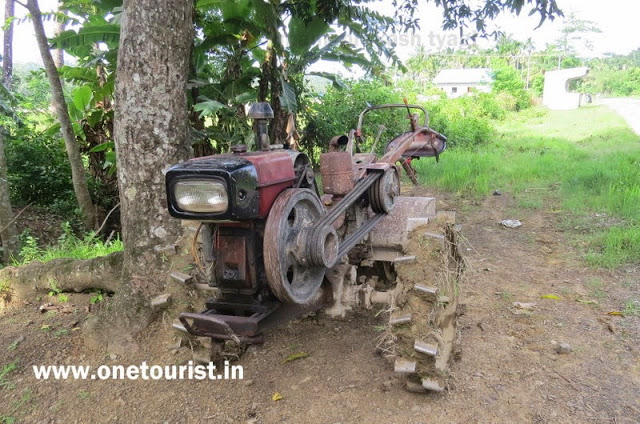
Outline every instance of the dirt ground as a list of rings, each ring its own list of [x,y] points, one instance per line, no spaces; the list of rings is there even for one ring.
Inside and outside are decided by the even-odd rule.
[[[18,360],[18,369],[0,378],[0,414],[25,422],[78,423],[82,422],[295,423],[632,423],[640,422],[640,317],[608,315],[622,310],[627,299],[640,297],[640,269],[637,265],[609,272],[586,267],[574,246],[573,235],[561,230],[559,215],[552,208],[517,210],[515,199],[507,193],[476,201],[440,195],[439,209],[456,210],[469,245],[464,248],[470,267],[460,292],[467,312],[458,319],[462,356],[453,364],[447,392],[424,395],[406,393],[395,380],[389,363],[375,353],[378,318],[361,312],[339,321],[325,318],[297,320],[267,333],[265,345],[250,348],[238,363],[244,366],[244,381],[36,381],[30,368],[34,364],[138,364],[143,361],[159,365],[179,363],[182,359],[153,335],[171,324],[172,316],[158,320],[139,351],[124,357],[98,355],[84,350],[78,327],[87,316],[88,295],[73,295],[71,301],[79,307],[76,313],[38,312],[39,301],[17,306],[0,316],[0,368]],[[520,219],[524,225],[514,230],[498,225],[505,218]],[[561,342],[571,345],[571,353],[559,354],[555,349]],[[289,354],[307,352],[306,358],[284,363]],[[516,308],[513,302],[536,303],[529,309]],[[282,394],[282,400],[272,401],[275,392]],[[554,294],[558,299],[541,297]]]

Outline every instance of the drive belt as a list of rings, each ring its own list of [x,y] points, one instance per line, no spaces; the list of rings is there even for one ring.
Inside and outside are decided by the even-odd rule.
[[[361,195],[365,193],[375,182],[379,177],[380,179],[384,172],[371,172],[364,178],[358,181],[354,186],[353,190],[348,194],[326,215],[314,226],[310,233],[310,237],[313,239],[320,237],[320,231],[326,226],[331,224],[343,213],[350,207],[357,202]],[[368,220],[357,230],[339,243],[338,258],[346,255],[366,234],[372,230],[375,225],[386,214],[377,214]]]

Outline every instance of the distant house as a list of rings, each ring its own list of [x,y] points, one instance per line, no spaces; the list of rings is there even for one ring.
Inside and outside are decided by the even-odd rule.
[[[490,92],[493,79],[490,68],[471,68],[469,69],[444,69],[439,72],[433,81],[435,85],[444,90],[449,98],[455,98],[471,93],[475,90],[482,92]]]

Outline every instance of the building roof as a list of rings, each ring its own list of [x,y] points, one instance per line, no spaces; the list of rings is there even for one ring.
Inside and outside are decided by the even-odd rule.
[[[490,68],[470,68],[468,69],[444,69],[439,72],[432,82],[435,84],[490,84],[493,80]]]

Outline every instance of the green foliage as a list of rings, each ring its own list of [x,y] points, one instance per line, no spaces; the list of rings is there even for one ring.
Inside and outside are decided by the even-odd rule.
[[[32,391],[29,389],[25,389],[22,394],[17,399],[13,401],[9,410],[4,413],[0,413],[0,423],[5,424],[14,424],[19,420],[14,415],[26,404],[30,403],[33,399]],[[11,387],[13,388],[13,384]]]
[[[16,130],[13,137],[9,138],[6,143],[6,152],[8,168],[8,176],[11,192],[11,199],[14,204],[33,204],[47,207],[54,210],[68,209],[70,206],[72,211],[75,200],[72,183],[70,179],[71,171],[62,140],[43,134],[30,134],[26,131]]]
[[[66,329],[58,329],[60,330],[56,330],[53,335],[54,335],[55,338],[60,338],[64,336],[69,334],[70,330]]]
[[[14,72],[13,89],[13,93],[18,101],[18,113],[20,117],[26,125],[34,127],[34,132],[39,132],[51,125],[53,119],[49,110],[51,103],[52,96],[49,81],[45,74],[43,69],[32,70],[23,66],[17,65]]]
[[[11,373],[18,370],[18,361],[15,361],[3,366],[2,370],[0,370],[0,389],[12,389],[16,386],[7,378]]]
[[[90,233],[83,238],[77,237],[73,232],[69,223],[62,224],[63,232],[55,246],[47,247],[43,247],[39,246],[38,241],[35,237],[27,235],[23,243],[20,255],[20,259],[15,261],[14,265],[23,265],[34,261],[47,262],[54,259],[63,258],[89,259],[110,254],[110,253],[123,250],[123,243],[118,239],[106,242],[97,239],[94,233]],[[59,295],[52,287],[53,295]]]
[[[525,84],[520,75],[514,68],[507,66],[503,66],[494,70],[494,75],[493,90],[498,93],[507,93],[511,95],[515,98],[516,106],[516,110],[519,110],[527,108],[531,106],[531,99],[529,94],[525,89]]]
[[[544,85],[544,75],[540,74],[537,74],[531,79],[530,84],[531,89],[536,96],[541,97],[543,93]]]
[[[420,92],[411,81],[402,81],[395,88],[377,79],[372,80],[349,81],[345,83],[345,88],[330,87],[325,95],[315,97],[309,103],[309,114],[302,144],[309,151],[321,149],[326,150],[329,141],[333,136],[347,133],[356,127],[359,113],[369,104],[376,105],[387,103],[402,103],[403,98],[408,97],[411,104],[416,102],[416,93]],[[482,144],[488,142],[494,133],[492,121],[505,119],[506,109],[500,100],[491,93],[477,93],[472,96],[450,99],[438,92],[439,99],[428,102],[425,106],[429,114],[429,125],[437,131],[447,136],[449,146],[464,145],[468,146]],[[382,152],[387,142],[396,136],[409,130],[406,109],[371,111],[365,118],[363,129],[364,145],[360,146],[361,151],[370,151],[381,126],[385,126],[380,142],[376,149],[378,153]]]
[[[90,298],[90,303],[93,305],[102,302],[104,298],[104,296],[102,292],[99,292],[95,294]]]
[[[5,281],[0,281],[0,297],[10,294],[11,290],[9,284]]]
[[[640,316],[640,299],[629,298],[625,303],[624,307],[623,312],[625,316]]]
[[[315,97],[308,101],[307,123],[302,144],[311,154],[315,148],[326,152],[329,140],[336,135],[346,134],[352,129],[356,128],[359,114],[369,105],[378,105],[388,103],[402,103],[403,94],[391,86],[376,79],[365,79],[357,81],[348,81],[344,83],[346,88],[331,87],[324,96]],[[369,151],[379,131],[380,125],[384,125],[385,129],[381,138],[381,143],[377,147],[379,152],[383,150],[385,142],[400,134],[409,130],[408,120],[404,119],[407,113],[405,109],[372,111],[366,116],[363,131],[365,143],[359,147],[361,151]]]
[[[490,119],[492,114],[498,117],[504,117],[504,112],[494,100],[481,102],[476,100],[475,96],[452,99],[444,99],[428,105],[430,116],[430,126],[447,137],[449,146],[472,146],[486,143],[491,137],[493,133],[493,129]],[[489,108],[484,110],[483,105]]]
[[[300,55],[306,53],[317,41],[329,31],[329,26],[320,16],[315,16],[308,22],[298,17],[291,18],[289,25],[289,33],[290,47],[293,54]]]
[[[589,251],[587,255],[587,261],[594,266],[609,268],[614,268],[629,263],[637,263],[640,259],[640,229],[635,226],[624,226],[622,227],[615,227],[605,230],[597,232],[588,238],[588,244]]]
[[[640,67],[633,67],[625,69],[618,69],[614,67],[602,64],[590,73],[584,85],[584,90],[591,93],[599,93],[612,96],[618,96],[622,97],[629,96],[636,96],[640,95]]]
[[[69,297],[62,292],[62,291],[56,284],[53,280],[49,282],[49,286],[51,290],[51,291],[48,292],[48,296],[51,297],[57,297],[58,301],[61,303],[65,303],[69,301]],[[32,247],[31,245],[29,249],[33,250],[33,246]]]
[[[48,295],[49,297],[53,297],[61,293],[62,293],[62,291],[55,283],[55,281],[50,281],[49,284],[51,291],[49,291]]]
[[[75,48],[82,47],[96,43],[101,43],[118,44],[120,33],[120,25],[114,24],[103,23],[105,24],[89,25],[86,24],[77,31],[71,30],[64,31],[51,40],[52,48],[61,48],[65,50],[69,50]]]
[[[444,10],[443,14],[444,18],[443,28],[446,29],[464,28],[471,27],[477,29],[479,33],[470,38],[474,39],[478,36],[487,36],[487,22],[493,19],[499,14],[503,12],[508,12],[519,15],[526,4],[527,6],[529,15],[540,15],[539,25],[542,25],[547,19],[552,20],[563,15],[555,0],[489,0],[471,3],[461,0],[436,0],[436,5],[444,5]]]

